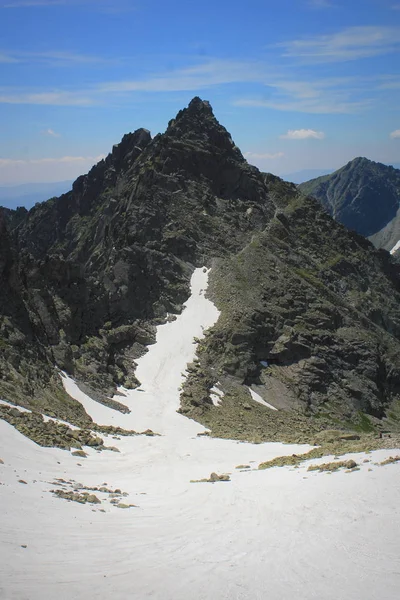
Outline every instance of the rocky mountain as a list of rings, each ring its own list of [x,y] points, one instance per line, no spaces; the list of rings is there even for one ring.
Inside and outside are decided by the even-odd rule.
[[[317,198],[332,216],[347,227],[371,239],[377,247],[383,247],[390,250],[399,238],[390,246],[393,240],[390,233],[376,235],[382,230],[396,217],[400,202],[400,170],[393,167],[371,161],[365,158],[357,158],[330,175],[317,178],[301,184],[299,187],[303,193]]]
[[[170,122],[165,133],[152,138],[144,128],[126,135],[107,158],[74,182],[71,192],[35,206],[17,222],[4,213],[1,221],[0,308],[0,396],[28,407],[41,409],[76,423],[88,419],[81,406],[66,395],[59,382],[58,368],[69,372],[94,398],[124,411],[124,405],[109,399],[118,385],[137,387],[133,361],[155,340],[155,326],[179,313],[189,293],[188,284],[194,267],[212,266],[210,295],[222,314],[200,345],[197,361],[188,367],[190,373],[182,393],[181,412],[209,425],[217,435],[242,438],[281,439],[339,424],[346,428],[396,427],[400,385],[400,270],[387,253],[378,251],[360,235],[349,231],[295,187],[248,164],[224,127],[218,123],[208,102],[196,98]],[[280,410],[275,412],[251,409],[249,386],[255,386],[262,398]],[[221,408],[213,405],[209,391],[218,381],[226,394]]]

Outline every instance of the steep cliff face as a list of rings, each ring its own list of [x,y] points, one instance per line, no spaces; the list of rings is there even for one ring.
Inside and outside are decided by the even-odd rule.
[[[17,253],[11,237],[7,231],[5,214],[0,210],[0,378],[0,398],[10,400],[32,408],[39,407],[51,415],[67,418],[72,422],[86,423],[90,420],[80,404],[72,399],[64,392],[54,368],[54,357],[41,318],[40,310],[41,302],[36,290],[26,287],[26,273],[20,266]]]
[[[335,219],[349,228],[367,237],[375,234],[387,225],[396,215],[400,202],[400,171],[392,167],[371,161],[365,158],[356,158],[334,173],[302,183],[299,187],[303,193],[317,198]]]
[[[188,295],[189,276],[195,266],[213,266],[211,293],[222,313],[220,320],[207,337],[182,399],[182,410],[203,421],[215,413],[208,391],[217,380],[224,381],[233,409],[226,408],[236,422],[243,420],[240,407],[250,384],[258,383],[261,393],[287,411],[304,417],[325,414],[326,421],[344,417],[350,422],[360,410],[380,418],[398,396],[400,318],[398,312],[399,274],[388,257],[376,252],[370,243],[347,231],[292,186],[247,164],[225,128],[218,123],[209,104],[196,97],[169,125],[165,133],[152,138],[146,129],[126,135],[112,153],[76,182],[69,193],[34,207],[18,222],[8,219],[11,233],[7,233],[3,218],[1,320],[5,340],[21,333],[21,351],[14,341],[12,352],[2,344],[0,396],[30,405],[51,405],[49,391],[56,388],[59,400],[53,402],[53,412],[60,415],[77,408],[66,402],[56,384],[55,366],[66,370],[91,389],[96,398],[105,401],[119,383],[129,387],[137,385],[132,363],[155,340],[155,326],[172,313],[178,313]],[[7,381],[8,365],[19,356],[24,360],[14,366],[16,384]],[[256,427],[262,427],[268,417],[265,411]]]

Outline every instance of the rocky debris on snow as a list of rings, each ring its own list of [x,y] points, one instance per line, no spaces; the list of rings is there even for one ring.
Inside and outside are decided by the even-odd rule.
[[[71,491],[57,490],[50,490],[54,495],[65,500],[77,502],[81,504],[87,504],[85,503],[94,504],[100,504],[101,502],[97,496],[93,494],[90,494],[87,492],[80,493]]]
[[[334,472],[340,469],[344,468],[350,470],[355,470],[358,465],[354,460],[348,460],[346,461],[342,461],[326,463],[315,465],[310,465],[307,470],[310,471],[317,471],[324,472],[322,471]]]
[[[328,430],[319,433],[314,439],[314,443],[319,445],[308,452],[300,455],[294,454],[290,456],[281,456],[259,464],[258,469],[266,469],[274,467],[295,466],[299,465],[311,459],[317,459],[332,455],[337,459],[341,456],[352,453],[369,453],[373,450],[386,448],[387,449],[400,446],[400,435],[396,435],[391,439],[382,439],[378,435],[370,434],[360,434],[356,440],[343,440],[343,432],[335,430]]]
[[[103,440],[99,437],[93,435],[90,430],[84,429],[72,429],[65,424],[56,422],[51,420],[47,421],[44,420],[42,414],[34,412],[21,412],[17,408],[0,405],[0,417],[15,427],[18,431],[38,444],[47,447],[57,447],[69,450],[73,448],[81,449],[81,446],[88,446],[98,448],[102,448],[104,444]]]
[[[114,446],[105,446],[102,438],[93,434],[95,432],[108,435],[113,434],[117,434],[120,436],[134,436],[138,435],[151,436],[157,436],[158,434],[149,429],[142,432],[137,432],[133,430],[127,430],[120,427],[101,425],[95,423],[91,423],[90,428],[80,429],[73,429],[66,424],[51,420],[45,420],[41,413],[20,410],[16,407],[0,404],[0,417],[15,427],[18,431],[38,444],[47,447],[57,447],[68,450],[74,448],[78,449],[72,453],[76,456],[86,457],[88,455],[82,451],[82,446],[89,446],[101,450],[107,450],[119,453],[119,449]]]
[[[67,481],[62,478],[56,478],[51,484],[58,487],[49,491],[58,497],[83,504],[87,503],[92,504],[98,504],[102,501],[96,494],[106,494],[111,504],[116,505],[123,504],[121,507],[132,507],[137,505],[130,504],[124,505],[126,504],[121,503],[121,499],[129,495],[118,488],[113,489],[105,486],[86,486],[81,483],[71,479],[72,480]]]
[[[85,458],[89,455],[82,450],[76,450],[71,453],[72,455],[73,456]]]
[[[154,432],[150,429],[148,429],[144,431],[139,435],[144,435],[150,437],[159,436],[160,434]]]
[[[92,429],[99,433],[116,436],[130,436],[141,435],[134,430],[130,430],[124,429],[118,426],[106,425],[102,425],[94,424]]]
[[[218,474],[214,472],[209,476],[211,477],[203,479],[195,480],[191,480],[191,483],[195,483],[204,482],[213,483],[221,481],[225,481],[224,482],[230,481],[230,476],[226,474],[218,475]]]
[[[396,456],[394,457],[390,457],[386,459],[380,463],[379,462],[380,466],[384,466],[388,464],[391,464],[396,463],[400,461],[400,456]]]

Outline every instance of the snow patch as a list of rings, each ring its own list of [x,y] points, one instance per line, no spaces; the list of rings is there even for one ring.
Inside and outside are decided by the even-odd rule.
[[[224,392],[217,387],[218,383],[212,387],[210,391],[210,396],[214,405],[214,406],[218,406],[221,404],[222,400],[224,397]]]
[[[390,254],[394,254],[400,247],[400,239],[390,251]]]
[[[277,411],[277,409],[275,407],[268,403],[258,394],[249,387],[249,390],[253,400],[264,406],[269,408],[275,411]]]

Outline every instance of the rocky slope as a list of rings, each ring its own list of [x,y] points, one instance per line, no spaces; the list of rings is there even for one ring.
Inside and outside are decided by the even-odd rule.
[[[379,421],[383,427],[397,427],[400,374],[400,318],[398,269],[385,252],[377,252],[369,242],[335,222],[312,199],[300,196],[294,187],[271,176],[265,176],[272,197],[279,200],[275,215],[264,231],[254,235],[251,243],[237,254],[218,262],[211,276],[212,296],[223,314],[201,345],[198,362],[192,368],[183,395],[183,412],[219,430],[223,434],[233,428],[248,436],[264,421],[280,434],[293,428],[304,431],[316,426],[345,425],[360,430],[367,430]],[[217,412],[206,405],[207,389],[217,383],[226,393],[225,402],[229,410]],[[252,387],[267,402],[280,410],[274,412],[249,404],[250,395],[242,383]],[[299,421],[299,414],[312,417],[312,424]],[[294,409],[289,419],[281,410]]]
[[[400,206],[395,215],[388,224],[376,233],[370,236],[369,238],[376,248],[383,248],[391,252],[396,252],[398,257],[398,252],[400,237]]]
[[[334,173],[300,184],[301,191],[318,199],[322,204],[335,219],[349,228],[367,237],[373,236],[388,225],[396,216],[400,202],[400,170],[362,158],[356,158]],[[387,235],[370,238],[376,246],[391,249],[397,241],[390,246],[392,242]]]
[[[296,188],[247,164],[228,132],[216,120],[209,104],[196,97],[169,125],[165,133],[152,138],[144,128],[125,136],[112,153],[76,182],[69,193],[36,206],[20,219],[10,214],[2,216],[0,310],[0,397],[31,407],[40,407],[79,424],[88,419],[80,405],[67,397],[58,383],[57,366],[71,374],[97,399],[125,411],[123,404],[109,400],[117,385],[137,386],[132,362],[155,340],[155,325],[179,312],[188,295],[188,283],[194,266],[213,266],[211,294],[222,315],[203,343],[182,396],[182,412],[209,424],[221,435],[253,438],[256,430],[280,432],[298,426],[320,429],[333,423],[348,427],[371,426],[364,413],[378,420],[391,413],[391,426],[395,427],[399,389],[400,347],[399,270],[385,253],[376,252],[371,244],[333,221],[315,202],[304,197]],[[251,401],[248,385],[256,385],[263,398],[281,410],[273,413]],[[209,390],[219,380],[226,397],[220,407],[213,407]]]

